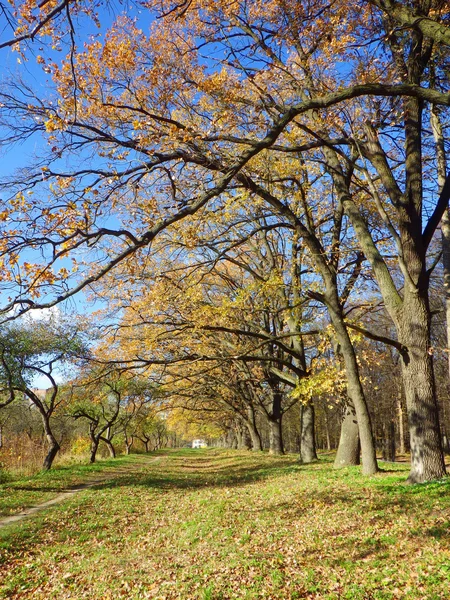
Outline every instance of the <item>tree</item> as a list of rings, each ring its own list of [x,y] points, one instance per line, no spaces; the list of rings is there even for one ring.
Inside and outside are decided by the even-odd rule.
[[[129,428],[131,420],[136,418],[147,404],[153,400],[153,389],[144,378],[135,378],[116,369],[100,368],[95,368],[86,372],[72,384],[72,394],[69,410],[71,416],[76,420],[84,419],[88,422],[91,445],[90,463],[95,462],[99,445],[101,441],[105,443],[112,458],[117,456],[112,441],[118,434],[123,433]]]
[[[146,4],[159,16],[149,37],[125,17],[116,21],[103,42],[93,41],[61,63],[44,64],[53,77],[59,102],[33,99],[32,91],[16,85],[2,96],[4,120],[11,124],[11,142],[37,132],[49,136],[49,155],[25,174],[10,181],[11,200],[5,211],[3,251],[10,285],[16,293],[10,303],[27,311],[33,304],[52,305],[90,285],[152,243],[160,234],[228,193],[230,199],[243,189],[251,202],[258,196],[280,215],[287,217],[305,243],[323,281],[322,295],[335,328],[347,372],[349,392],[356,411],[367,473],[377,470],[370,422],[340,293],[331,231],[326,246],[304,220],[322,196],[328,214],[334,211],[334,229],[355,240],[371,266],[397,334],[394,346],[402,348],[403,379],[407,397],[412,453],[411,482],[439,478],[446,472],[441,451],[430,347],[427,249],[450,196],[450,177],[446,178],[440,197],[431,207],[427,224],[422,229],[423,207],[430,194],[423,191],[422,172],[431,172],[433,161],[424,160],[427,133],[421,122],[429,105],[449,106],[449,93],[431,85],[428,68],[444,73],[448,39],[448,4],[441,0],[409,2],[361,0],[351,7],[343,0],[330,4],[317,0],[308,4],[273,2],[264,7],[256,3],[195,2],[168,7],[156,1]],[[299,216],[286,199],[290,182],[299,194],[297,177],[302,165],[325,165],[330,185],[324,185],[324,176],[309,179],[306,207]],[[60,169],[60,156],[86,156],[90,151],[97,157],[87,167]],[[383,241],[389,233],[403,279],[399,284],[390,259],[383,255]],[[78,259],[80,248],[95,246],[98,260],[89,270]],[[44,204],[29,199],[26,193],[52,184]],[[77,263],[78,279],[72,286],[65,260],[71,255]],[[277,172],[274,166],[280,156],[290,156],[291,171]],[[16,260],[24,248],[37,250],[37,262]],[[103,216],[113,214],[115,227]]]
[[[8,326],[4,326],[0,334],[0,379],[3,390],[8,390],[11,400],[25,396],[36,407],[41,417],[48,446],[48,452],[44,460],[43,470],[50,469],[60,446],[53,432],[52,425],[52,416],[66,400],[65,395],[61,391],[57,373],[70,366],[71,362],[86,354],[86,347],[78,329],[62,321],[52,319],[46,320],[15,322]],[[33,382],[36,377],[44,377],[48,382],[48,388],[39,391],[33,387]]]

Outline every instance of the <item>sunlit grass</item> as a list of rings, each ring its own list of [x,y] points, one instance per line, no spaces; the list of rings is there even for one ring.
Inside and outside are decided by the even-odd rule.
[[[330,456],[311,466],[300,466],[294,456],[277,458],[266,455],[215,450],[176,450],[136,472],[82,493],[33,519],[0,532],[2,557],[0,597],[19,598],[129,598],[188,599],[269,598],[384,599],[444,599],[450,597],[450,481],[406,487],[407,465],[383,465],[386,471],[366,479],[357,468],[333,471]]]
[[[93,464],[73,464],[69,466],[60,466],[46,472],[42,471],[32,476],[24,477],[9,477],[4,483],[0,484],[0,517],[14,514],[24,509],[46,501],[54,497],[61,491],[95,478],[96,474],[106,474],[140,459],[136,457],[127,457],[123,456],[113,460],[103,460]]]

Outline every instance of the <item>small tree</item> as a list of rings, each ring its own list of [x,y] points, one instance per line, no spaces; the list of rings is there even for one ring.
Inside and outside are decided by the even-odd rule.
[[[86,350],[79,330],[63,321],[52,318],[44,321],[17,321],[8,326],[4,326],[0,331],[0,383],[2,395],[8,394],[8,404],[20,398],[27,398],[37,409],[41,417],[48,448],[43,464],[44,471],[50,469],[60,446],[52,429],[52,417],[57,409],[65,399],[65,395],[60,393],[60,387],[57,381],[58,373],[72,364],[75,358],[85,354]],[[38,377],[48,381],[48,387],[44,390],[37,390],[34,383]]]
[[[75,382],[72,391],[72,404],[69,413],[76,419],[86,419],[89,424],[89,434],[91,442],[91,450],[90,463],[95,462],[99,445],[101,441],[106,444],[111,456],[115,458],[115,449],[112,443],[113,438],[120,433],[126,434],[130,429],[130,421],[137,416],[143,408],[152,398],[152,388],[145,379],[135,378],[116,370],[109,370],[105,369],[104,371],[92,369],[82,380]]]

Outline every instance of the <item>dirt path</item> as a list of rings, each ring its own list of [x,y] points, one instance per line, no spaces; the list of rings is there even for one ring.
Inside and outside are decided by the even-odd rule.
[[[16,514],[0,519],[0,529],[14,523],[19,522],[42,511],[51,506],[62,503],[67,499],[85,490],[115,479],[119,477],[129,475],[130,473],[142,471],[143,467],[147,464],[153,464],[163,458],[159,456],[151,459],[140,462],[138,464],[109,471],[93,479],[88,480],[84,483],[75,485],[61,492],[53,498],[47,501],[32,507],[27,508]]]

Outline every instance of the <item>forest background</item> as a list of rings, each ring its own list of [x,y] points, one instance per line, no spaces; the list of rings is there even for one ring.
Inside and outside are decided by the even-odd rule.
[[[3,461],[17,462],[25,445],[42,447],[44,467],[49,469],[61,446],[89,449],[93,461],[102,443],[114,454],[114,438],[125,447],[183,443],[196,435],[216,443],[281,453],[286,449],[298,452],[303,462],[316,460],[316,448],[337,449],[336,467],[361,463],[365,475],[377,472],[377,449],[387,460],[411,452],[410,483],[443,478],[449,432],[448,380],[449,220],[450,178],[447,174],[449,83],[450,8],[445,0],[385,0],[285,2],[137,2],[132,5],[42,1],[0,5],[5,22],[0,51],[13,50],[19,65],[12,76],[3,76],[0,99],[3,154],[14,157],[1,183],[1,353]],[[36,375],[47,382],[44,393],[36,389]],[[29,318],[40,309],[46,318]]]

